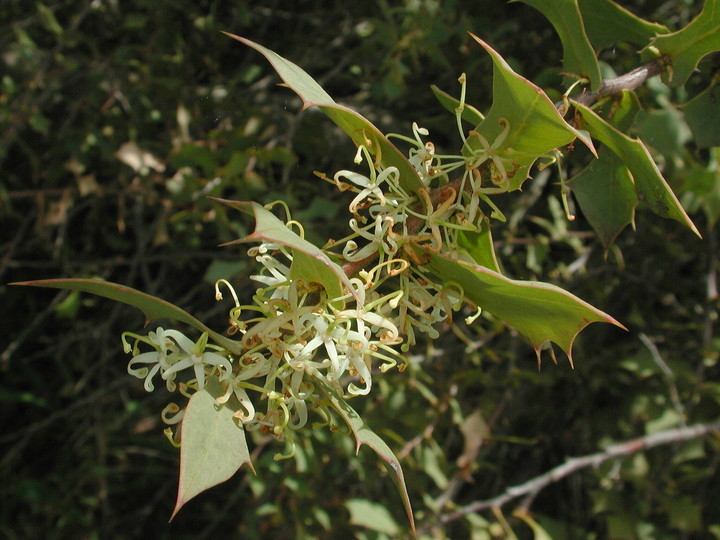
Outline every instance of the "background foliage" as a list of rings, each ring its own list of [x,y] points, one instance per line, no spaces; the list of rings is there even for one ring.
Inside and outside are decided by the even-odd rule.
[[[252,39],[305,67],[337,101],[353,106],[385,131],[408,132],[412,120],[427,128],[439,149],[459,146],[453,120],[433,98],[430,83],[455,94],[459,72],[468,73],[470,103],[486,111],[491,99],[491,62],[466,33],[471,30],[501,52],[515,70],[546,89],[561,89],[562,46],[552,26],[529,6],[490,0],[326,3],[317,1],[284,2],[162,1],[28,2],[5,0],[0,16],[2,63],[0,101],[0,281],[99,276],[169,299],[206,321],[224,324],[210,286],[216,277],[232,275],[240,290],[249,269],[243,252],[215,246],[244,234],[250,224],[206,199],[208,195],[263,202],[282,198],[319,241],[332,235],[347,199],[312,175],[348,167],[354,151],[350,142],[320,113],[303,111],[293,93],[275,87],[277,79],[259,56],[219,33],[223,29]],[[568,224],[560,208],[556,179],[544,173],[502,202],[509,223],[493,231],[508,275],[556,282],[620,320],[630,332],[594,324],[579,337],[574,354],[577,369],[546,363],[538,373],[533,351],[523,340],[490,319],[464,343],[446,329],[446,337],[415,351],[413,371],[384,376],[372,398],[352,403],[401,458],[419,524],[453,507],[489,497],[545,471],[570,456],[593,453],[608,444],[674,426],[715,420],[719,410],[716,266],[720,183],[713,147],[691,136],[693,101],[717,71],[717,57],[706,58],[685,89],[671,89],[654,79],[640,91],[645,107],[637,126],[703,235],[701,240],[678,224],[639,212],[636,232],[625,230],[607,256],[583,216]],[[1,334],[0,535],[10,538],[238,537],[243,538],[390,538],[402,535],[401,505],[374,454],[364,449],[357,460],[349,436],[319,432],[289,461],[274,463],[267,439],[255,438],[252,450],[258,476],[246,472],[194,500],[167,526],[177,482],[177,452],[163,437],[158,412],[166,402],[160,392],[146,395],[140,382],[127,376],[119,334],[143,326],[137,312],[98,298],[0,285]],[[541,492],[531,505],[534,518],[556,538],[720,538],[717,438],[651,450],[577,474]],[[533,534],[507,507],[502,515],[476,514],[433,531],[437,538],[501,537],[504,520],[522,538]],[[694,2],[626,2],[633,12],[677,30],[700,11]],[[639,64],[634,46],[620,43],[602,53],[608,68],[622,74]],[[698,99],[715,99],[712,89]]]

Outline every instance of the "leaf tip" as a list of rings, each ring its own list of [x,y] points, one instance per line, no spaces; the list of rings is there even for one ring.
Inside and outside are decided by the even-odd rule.
[[[168,523],[172,522],[172,521],[179,512],[186,502],[181,496],[179,493],[177,498],[175,506],[171,515],[168,521]]]
[[[607,322],[616,326],[625,331],[629,331],[628,330],[624,325],[614,318],[612,316],[605,314],[606,319],[605,322]]]
[[[223,30],[219,31],[225,35],[240,42],[251,46],[252,42],[242,37]]]

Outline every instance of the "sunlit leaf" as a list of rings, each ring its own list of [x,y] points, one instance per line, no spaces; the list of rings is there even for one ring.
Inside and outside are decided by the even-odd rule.
[[[183,505],[200,493],[229,479],[246,463],[252,470],[252,465],[244,431],[242,424],[232,415],[242,407],[233,395],[225,404],[218,403],[215,399],[223,395],[223,388],[216,377],[208,379],[205,387],[191,396],[183,417],[181,447],[179,485],[176,503],[171,519],[176,515]]]
[[[494,152],[501,159],[507,162],[512,170],[508,174],[509,190],[519,189],[528,176],[529,170],[541,154],[545,154],[578,138],[594,152],[594,148],[589,136],[568,124],[559,113],[552,102],[542,90],[531,82],[514,72],[501,56],[486,43],[477,37],[473,36],[486,50],[491,56],[494,64],[493,89],[493,104],[486,118],[476,129],[490,144],[498,144]],[[478,152],[484,151],[482,143],[477,137],[471,137],[467,140],[471,150]],[[502,140],[497,140],[503,131],[504,124],[509,125],[509,130]]]
[[[687,226],[699,236],[699,232],[664,179],[643,143],[624,134],[599,116],[588,107],[575,103],[576,109],[584,124],[595,138],[604,144],[622,160],[631,172],[635,185],[636,192],[640,201],[648,205],[651,210],[661,216],[675,220]]]
[[[336,103],[314,79],[298,66],[272,51],[254,42],[242,37],[227,33],[225,34],[258,51],[268,60],[287,86],[297,93],[304,103],[304,107],[317,106],[347,134],[348,134],[356,145],[365,145],[374,157],[375,161],[385,167],[393,166],[398,168],[400,175],[400,184],[407,191],[414,192],[423,187],[418,175],[403,153],[398,149],[368,120],[355,111]]]
[[[86,292],[110,299],[136,307],[142,310],[146,318],[146,324],[150,321],[158,319],[169,319],[184,323],[202,332],[207,332],[211,339],[228,350],[237,354],[242,354],[244,350],[240,342],[232,340],[212,330],[203,323],[182,309],[166,301],[126,286],[97,279],[49,279],[14,283],[14,285],[21,285],[65,289]]]
[[[643,47],[656,35],[668,33],[668,28],[661,24],[650,22],[640,18],[611,0],[578,0],[579,9],[582,15],[585,30],[594,48],[598,51],[619,42],[628,42],[639,47]]]
[[[366,445],[373,449],[381,459],[386,467],[398,490],[404,506],[412,529],[415,530],[414,517],[401,466],[397,458],[387,444],[367,426],[357,412],[341,397],[335,391],[330,385],[321,380],[316,378],[315,382],[337,412],[343,418],[354,434],[356,441],[356,449],[358,453],[362,445]]]
[[[599,64],[594,50],[586,33],[577,0],[554,0],[549,2],[545,0],[519,0],[540,11],[551,23],[560,37],[563,48],[563,71],[568,74],[572,74],[590,80],[592,90],[597,90],[602,82]]]
[[[460,468],[469,468],[475,463],[483,443],[491,433],[490,427],[487,423],[481,409],[476,409],[472,413],[465,417],[459,427],[463,435],[464,441],[463,449],[462,453],[456,462]]]
[[[385,506],[363,499],[351,499],[344,503],[350,514],[350,523],[357,526],[361,526],[369,529],[375,531],[396,537],[401,533],[401,529],[391,515]]]
[[[307,279],[312,273],[313,268],[317,271],[315,277],[311,281],[319,283],[324,287],[331,298],[339,296],[338,291],[342,290],[340,283],[343,283],[354,295],[354,289],[350,284],[349,279],[341,267],[330,259],[326,253],[321,249],[306,240],[287,227],[284,223],[261,205],[253,202],[234,201],[215,198],[212,199],[242,211],[255,217],[256,222],[255,229],[252,234],[242,239],[226,243],[225,246],[256,241],[265,241],[279,244],[290,248],[297,252],[301,252],[318,262],[312,264],[306,259],[302,260],[301,266],[295,268],[296,275]],[[320,270],[321,266],[329,270]]]
[[[595,322],[606,322],[622,327],[615,319],[559,287],[546,283],[530,281],[516,281],[482,266],[476,265],[427,250],[423,250],[428,258],[427,268],[445,282],[454,281],[462,286],[468,299],[518,331],[530,341],[540,359],[540,348],[547,342],[553,342],[562,348],[572,363],[572,346],[577,334],[589,324]]]
[[[660,36],[654,39],[650,45],[658,49],[660,53],[670,55],[672,68],[668,73],[669,83],[673,86],[680,86],[685,83],[702,58],[710,53],[720,50],[720,0],[706,0],[702,12],[687,26],[676,32]]]

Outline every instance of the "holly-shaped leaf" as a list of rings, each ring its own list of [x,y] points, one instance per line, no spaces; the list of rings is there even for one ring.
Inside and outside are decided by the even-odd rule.
[[[169,319],[184,323],[202,332],[206,332],[212,340],[229,351],[238,354],[242,354],[244,349],[239,341],[232,340],[212,330],[203,323],[182,309],[164,300],[123,285],[96,279],[51,279],[13,283],[13,285],[20,285],[64,289],[87,292],[133,306],[142,310],[146,318],[146,324],[153,320],[160,319]]]
[[[599,51],[604,48],[620,42],[627,42],[639,47],[643,47],[653,38],[657,35],[669,33],[668,28],[662,24],[650,22],[640,18],[611,0],[577,0],[582,17],[585,30],[595,50]]]
[[[374,157],[375,161],[384,168],[394,166],[399,170],[400,176],[399,181],[402,187],[409,192],[414,192],[423,187],[418,175],[403,153],[388,140],[380,130],[360,114],[335,102],[315,80],[300,67],[265,47],[240,36],[224,33],[230,37],[258,51],[268,60],[287,86],[297,93],[304,103],[304,108],[317,106],[350,137],[356,145],[364,145]]]
[[[606,252],[619,233],[629,224],[634,224],[635,210],[639,202],[632,174],[619,157],[607,148],[599,148],[597,159],[590,162],[588,166],[567,182],[584,214],[605,247]],[[618,97],[606,104],[607,111],[602,111],[608,118],[609,123],[622,132],[626,132],[634,122],[640,109],[640,104],[635,93],[630,91],[623,91]]]
[[[598,160],[593,160],[590,164],[567,183],[571,189],[583,213],[607,251],[618,235],[626,226],[634,223],[636,209],[638,200],[632,175],[620,159],[610,151],[604,151],[601,147]]]
[[[595,322],[606,322],[625,328],[615,319],[559,287],[546,283],[530,281],[515,281],[486,267],[455,259],[450,256],[418,247],[419,251],[424,251],[428,261],[427,268],[444,282],[453,281],[463,287],[467,299],[506,323],[528,339],[536,352],[539,363],[541,347],[547,342],[554,342],[567,354],[572,366],[572,345],[577,334],[589,324]]]
[[[600,149],[600,155],[568,182],[568,184],[585,216],[605,248],[606,252],[617,236],[627,226],[635,223],[635,212],[638,202],[632,175],[619,158],[611,152]]]
[[[655,38],[650,45],[655,48],[662,54],[670,55],[672,69],[668,71],[670,86],[680,86],[685,83],[702,58],[708,54],[720,50],[720,0],[706,0],[702,11],[690,24],[678,31]]]
[[[720,111],[720,84],[716,83],[720,81],[720,77],[715,77],[715,81],[704,91],[682,106],[682,111],[687,122],[694,137],[694,143],[700,148],[708,148],[720,146]]]
[[[493,76],[493,104],[485,120],[476,127],[475,131],[479,133],[491,148],[486,148],[484,142],[477,137],[468,137],[468,148],[464,149],[465,154],[471,153],[492,155],[500,162],[506,165],[508,186],[504,186],[509,190],[519,189],[528,176],[529,169],[539,157],[578,138],[595,154],[590,137],[567,123],[544,92],[530,81],[515,73],[500,55],[481,39],[473,35],[492,57],[494,65]]]
[[[602,78],[598,61],[594,50],[586,33],[577,0],[554,0],[549,2],[545,0],[519,0],[540,11],[551,23],[560,37],[563,48],[563,72],[588,79],[592,90],[597,90],[602,82]]]
[[[366,425],[358,413],[328,384],[319,378],[315,378],[314,381],[325,396],[330,402],[332,406],[345,421],[352,431],[356,440],[356,452],[359,452],[362,445],[366,445],[376,452],[383,462],[397,487],[407,514],[413,533],[415,529],[413,513],[400,462],[386,443]]]
[[[651,210],[661,216],[675,220],[687,226],[700,237],[699,232],[660,173],[648,150],[641,141],[627,136],[586,106],[574,102],[579,117],[595,139],[599,140],[620,158],[632,175],[635,185],[635,190],[640,201],[648,205]]]
[[[356,296],[355,290],[351,285],[348,277],[340,266],[331,260],[324,251],[303,238],[290,229],[278,218],[258,203],[211,198],[255,217],[256,224],[253,233],[242,239],[229,242],[222,245],[226,246],[255,241],[266,241],[282,245],[293,249],[294,254],[301,254],[297,264],[293,261],[291,272],[291,277],[300,277],[309,282],[317,282],[325,288],[329,298],[336,298],[341,296],[341,283],[345,285],[348,291]]]
[[[205,387],[192,395],[189,401],[182,420],[179,483],[176,503],[171,519],[176,515],[183,505],[200,493],[229,479],[245,463],[254,471],[251,461],[244,430],[240,421],[232,415],[242,407],[239,402],[233,395],[225,404],[218,403],[217,398],[223,395],[224,391],[216,376],[208,379]]]

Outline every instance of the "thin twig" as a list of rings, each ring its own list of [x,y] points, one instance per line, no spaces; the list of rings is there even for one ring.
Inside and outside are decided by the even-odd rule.
[[[585,93],[581,95],[574,101],[583,105],[589,106],[603,96],[618,93],[624,90],[633,90],[644,83],[650,78],[661,73],[666,69],[668,62],[666,58],[660,58],[647,63],[627,73],[617,77],[603,80],[597,91]],[[564,104],[561,102],[558,108],[564,114]]]
[[[580,470],[590,467],[596,468],[607,461],[633,454],[659,446],[686,441],[699,438],[720,430],[720,420],[711,423],[701,424],[662,431],[609,446],[604,451],[585,456],[568,458],[564,463],[555,467],[544,473],[521,484],[507,488],[504,493],[489,499],[472,503],[456,511],[439,517],[436,522],[419,528],[417,532],[418,537],[435,527],[457,520],[468,514],[494,508],[500,508],[515,499],[525,496],[535,495],[543,489]]]
[[[653,360],[658,366],[662,372],[666,380],[674,407],[680,418],[683,426],[686,419],[685,409],[680,399],[678,389],[675,380],[675,376],[671,369],[663,358],[654,342],[644,333],[640,333],[638,337],[648,350]]]

